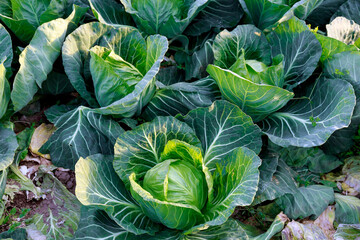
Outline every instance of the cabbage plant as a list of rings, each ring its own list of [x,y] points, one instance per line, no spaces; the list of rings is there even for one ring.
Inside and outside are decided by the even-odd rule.
[[[115,156],[93,155],[79,160],[75,167],[77,184],[76,189],[76,195],[83,205],[94,207],[108,216],[111,220],[97,219],[91,228],[98,227],[98,231],[91,231],[99,235],[101,227],[106,225],[117,226],[118,234],[128,234],[127,236],[141,235],[144,239],[146,235],[153,235],[155,240],[165,236],[181,236],[195,233],[202,230],[226,223],[236,206],[246,206],[251,204],[256,193],[259,179],[259,168],[261,161],[257,154],[260,150],[261,142],[260,130],[247,115],[234,105],[225,101],[218,101],[208,108],[200,108],[190,111],[186,116],[172,117],[157,117],[151,122],[145,123],[132,130],[120,135],[115,144]],[[85,226],[77,231],[77,237],[89,236]]]
[[[168,43],[165,37],[158,35],[149,36],[145,39],[137,29],[129,26],[112,26],[96,22],[86,24],[82,25],[66,38],[62,49],[63,63],[65,71],[68,76],[71,83],[75,89],[89,104],[92,108],[96,108],[95,112],[106,115],[112,115],[116,117],[129,117],[140,113],[141,109],[149,102],[155,91],[155,77],[159,70],[161,62],[168,47]]]
[[[225,30],[218,34],[213,43],[214,63],[208,66],[207,71],[215,79],[224,98],[238,106],[262,127],[263,132],[276,144],[285,147],[291,146],[310,147],[322,145],[337,130],[349,126],[355,105],[356,99],[353,86],[348,82],[333,76],[321,75],[315,80],[318,75],[313,73],[323,55],[328,55],[330,50],[324,46],[324,53],[320,43],[304,22],[295,17],[282,23],[275,29],[265,36],[263,32],[253,25],[241,25],[230,32]]]

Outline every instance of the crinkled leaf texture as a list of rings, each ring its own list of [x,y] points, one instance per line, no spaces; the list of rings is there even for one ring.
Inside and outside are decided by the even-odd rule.
[[[143,107],[149,102],[155,91],[155,77],[159,70],[161,62],[168,48],[168,43],[165,37],[158,35],[154,35],[150,36],[145,40],[137,29],[129,26],[111,26],[96,22],[85,24],[82,25],[66,38],[62,49],[63,65],[71,83],[77,92],[94,108],[97,113],[119,117],[131,117],[140,113]],[[90,49],[96,46],[104,47],[112,51],[118,60],[122,58],[123,64],[132,64],[143,77],[135,84],[130,92],[124,96],[116,96],[119,98],[109,99],[105,102],[111,102],[111,104],[104,106],[94,98],[94,90],[97,98],[110,98],[114,95],[107,95],[107,89],[111,90],[110,85],[119,85],[123,79],[114,73],[114,69],[100,58],[93,60],[98,55],[96,54],[90,57]],[[105,67],[112,71],[104,71]],[[98,61],[103,67],[97,64]],[[91,66],[91,61],[94,61]]]
[[[113,146],[118,136],[124,131],[117,122],[107,117],[97,113],[90,109],[82,106],[81,106],[64,114],[60,117],[58,117],[54,123],[57,129],[45,144],[41,147],[40,152],[45,153],[50,153],[52,161],[54,165],[73,169],[80,157],[86,157],[98,153],[109,154],[113,154]]]
[[[174,37],[181,34],[189,24],[203,8],[205,8],[209,0],[193,0],[185,2],[181,0],[149,0],[145,1],[129,0],[120,0],[124,6],[126,11],[127,12],[132,15],[135,22],[140,29],[147,34],[160,34],[170,38]]]

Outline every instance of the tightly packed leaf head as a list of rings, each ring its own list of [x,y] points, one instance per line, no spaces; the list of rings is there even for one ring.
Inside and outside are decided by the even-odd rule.
[[[207,189],[204,174],[189,163],[179,160],[167,160],[158,164],[146,173],[143,184],[144,189],[151,193],[156,198],[160,200],[169,202],[189,204],[201,209],[205,205]]]

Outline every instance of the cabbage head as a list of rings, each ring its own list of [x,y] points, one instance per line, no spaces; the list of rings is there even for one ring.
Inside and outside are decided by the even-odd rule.
[[[145,39],[137,29],[129,26],[112,26],[96,22],[86,24],[82,25],[67,37],[63,45],[62,52],[64,69],[71,83],[75,89],[88,103],[97,113],[117,117],[131,117],[140,113],[142,108],[148,103],[154,94],[155,90],[155,77],[160,68],[160,64],[168,48],[168,42],[165,37],[158,35],[149,36]]]

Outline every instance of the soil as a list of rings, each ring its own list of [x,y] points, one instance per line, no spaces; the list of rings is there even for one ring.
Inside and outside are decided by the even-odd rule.
[[[75,188],[76,184],[75,175],[74,171],[71,170],[63,171],[58,168],[54,171],[53,172],[56,178],[72,193],[75,194]]]
[[[38,200],[34,199],[28,200],[26,193],[26,191],[21,191],[17,193],[16,193],[13,200],[6,203],[5,210],[5,214],[6,216],[9,211],[15,207],[17,211],[15,217],[16,217],[21,213],[23,209],[30,209],[29,213],[23,218],[26,219],[30,217],[32,212],[34,212],[32,210],[36,209],[43,200],[43,199]],[[10,220],[9,223],[0,225],[0,233],[8,230],[10,226],[11,222]]]
[[[47,193],[45,199],[41,199],[37,200],[32,197],[32,192],[20,191],[15,194],[13,200],[7,201],[4,214],[6,216],[14,206],[17,210],[15,216],[13,216],[11,220],[18,221],[16,220],[23,209],[30,209],[29,213],[25,217],[21,219],[21,222],[24,222],[24,220],[30,218],[36,213],[43,214],[45,218],[49,213],[48,208],[52,209],[53,214],[57,214],[58,206],[55,206],[52,198],[51,193]],[[32,154],[29,150],[29,154],[26,159],[20,162],[19,167],[24,166],[28,169],[29,174],[28,178],[33,179],[34,184],[38,185],[34,179],[38,170],[40,165],[44,165],[47,166],[52,165],[50,161],[39,156]],[[75,179],[75,175],[74,171],[60,168],[56,168],[56,169],[52,171],[53,175],[73,194],[75,194],[75,188],[76,184]],[[12,221],[10,221],[6,224],[2,224],[0,227],[0,233],[9,230]],[[8,179],[9,183],[18,185],[14,180]],[[43,182],[41,177],[37,182],[41,184]]]

